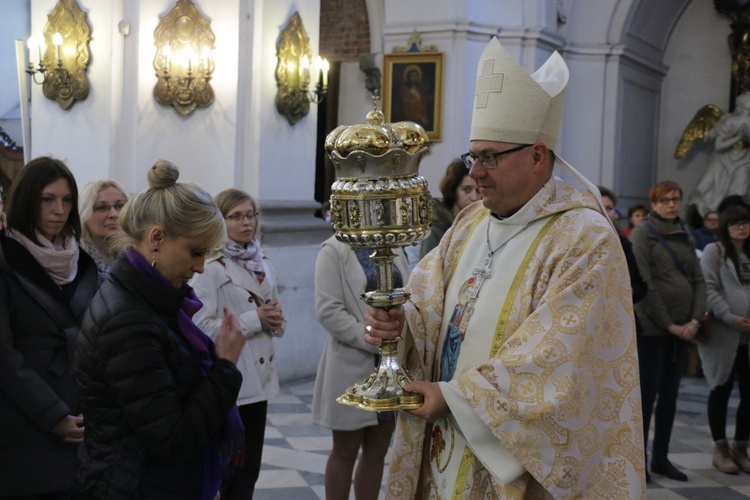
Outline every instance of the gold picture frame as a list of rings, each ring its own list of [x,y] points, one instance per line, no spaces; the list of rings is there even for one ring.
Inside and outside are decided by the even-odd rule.
[[[443,53],[435,52],[405,52],[384,55],[383,88],[383,111],[387,122],[410,121],[418,123],[424,127],[430,140],[434,142],[441,140],[442,107],[442,83]]]

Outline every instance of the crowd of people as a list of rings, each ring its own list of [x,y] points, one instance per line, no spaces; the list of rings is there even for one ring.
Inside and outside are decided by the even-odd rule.
[[[739,197],[705,212],[702,228],[690,228],[682,220],[683,187],[672,181],[658,182],[648,192],[649,203],[631,206],[623,229],[614,191],[593,185],[555,152],[569,74],[563,58],[555,52],[536,73],[527,74],[494,38],[482,54],[479,68],[491,67],[505,78],[482,82],[473,107],[469,151],[449,163],[434,205],[433,232],[412,264],[400,249],[392,266],[394,288],[405,287],[410,300],[388,309],[366,306],[360,296],[377,288],[377,271],[368,250],[354,250],[331,235],[320,247],[314,272],[316,316],[328,335],[318,368],[312,407],[312,422],[331,430],[333,444],[324,475],[327,499],[377,499],[383,479],[385,453],[393,445],[386,481],[389,495],[404,498],[503,498],[576,497],[645,498],[650,472],[685,482],[689,478],[667,458],[679,387],[692,343],[696,343],[710,391],[707,413],[714,444],[713,466],[726,474],[749,473],[750,403],[750,209]],[[251,499],[260,471],[269,401],[280,393],[273,343],[287,328],[276,272],[259,241],[260,206],[250,194],[231,187],[212,197],[201,186],[179,181],[179,168],[161,159],[147,171],[148,188],[131,197],[114,179],[91,182],[79,193],[72,171],[59,159],[41,156],[23,167],[8,192],[0,232],[0,420],[9,431],[0,434],[0,498],[60,500],[75,498],[156,498]],[[336,403],[349,386],[366,379],[378,364],[378,344],[402,337],[400,359],[414,380],[404,388],[425,398],[420,409],[372,413]],[[727,405],[736,379],[741,397],[732,441],[727,438]],[[646,443],[653,415],[654,435],[649,470]]]

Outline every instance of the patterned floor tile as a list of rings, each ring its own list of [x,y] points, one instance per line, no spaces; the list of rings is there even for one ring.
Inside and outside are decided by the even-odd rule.
[[[312,424],[310,411],[314,386],[313,378],[282,385],[282,395],[269,402],[268,419],[262,469],[254,498],[280,500],[316,500],[325,498],[324,479],[325,467],[331,444],[330,430]],[[677,482],[653,473],[648,490],[648,500],[720,499],[729,500],[750,498],[750,474],[729,475],[721,473],[711,467],[712,441],[706,418],[706,404],[708,389],[704,379],[687,378],[683,380],[670,450],[670,459],[690,477],[688,482]],[[739,401],[735,393],[730,401],[729,421],[733,423]],[[727,432],[730,437],[733,433],[734,425],[729,425]],[[385,498],[382,487],[380,498]]]

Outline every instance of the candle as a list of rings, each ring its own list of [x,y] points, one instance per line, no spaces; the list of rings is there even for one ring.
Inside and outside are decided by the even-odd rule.
[[[169,44],[167,44],[163,46],[162,51],[165,63],[164,66],[164,71],[168,74],[170,70],[171,58],[171,48]]]
[[[60,46],[62,45],[63,41],[62,35],[59,33],[55,33],[52,40],[54,45],[55,45],[57,62],[58,62],[58,66],[62,66],[60,55]]]
[[[192,75],[193,60],[194,56],[194,52],[192,46],[189,46],[185,48],[184,47],[183,52],[187,60],[187,66],[188,76]]]
[[[321,67],[322,71],[323,82],[322,86],[324,91],[328,87],[328,83],[329,63],[327,59],[323,58]]]
[[[306,54],[300,61],[300,71],[301,87],[305,88],[308,86],[310,78],[310,62],[309,58]]]
[[[297,73],[295,70],[295,64],[292,60],[288,60],[286,65],[287,67],[288,86],[293,89],[297,87],[296,83],[297,77]]]
[[[316,56],[313,60],[312,67],[312,72],[315,76],[315,87],[321,85],[322,67],[322,60],[320,56]]]
[[[201,50],[201,61],[205,66],[205,73],[208,74],[209,72],[209,63],[211,56],[211,51],[209,47],[207,46],[203,46]]]
[[[33,68],[34,66],[34,56],[33,51],[34,53],[35,37],[33,36],[28,39],[27,45],[28,47],[28,64],[29,68]]]

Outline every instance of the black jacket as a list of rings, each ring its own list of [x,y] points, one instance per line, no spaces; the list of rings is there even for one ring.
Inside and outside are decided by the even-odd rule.
[[[0,430],[0,497],[43,494],[72,488],[77,464],[77,444],[63,443],[62,438],[51,432],[52,427],[69,414],[79,415],[80,409],[73,372],[72,356],[82,318],[96,290],[97,280],[96,266],[90,256],[81,250],[79,254],[77,275],[73,282],[59,288],[35,259],[20,243],[0,233],[0,309]]]
[[[136,270],[122,256],[113,265],[108,280],[103,283],[85,318],[78,344],[75,368],[86,425],[86,430],[77,480],[78,498],[117,499],[155,499],[200,498],[204,446],[221,425],[236,399],[242,380],[241,374],[231,362],[217,359],[207,374],[203,375],[195,354],[177,327],[176,318],[184,296],[182,291],[158,282]]]

